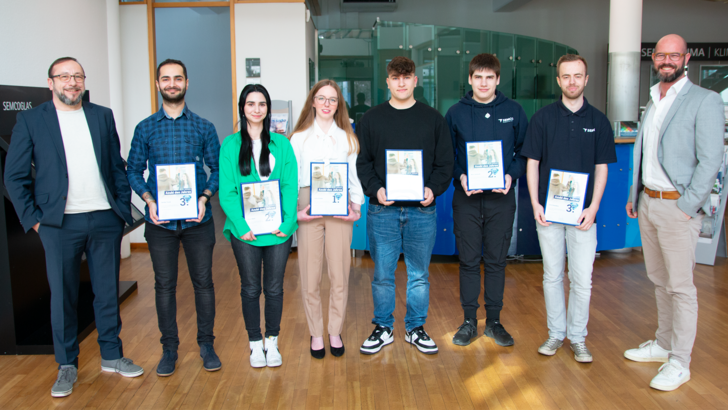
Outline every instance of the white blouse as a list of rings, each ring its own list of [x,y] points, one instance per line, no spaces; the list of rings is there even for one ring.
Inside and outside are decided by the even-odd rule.
[[[348,178],[351,203],[364,204],[364,196],[362,186],[357,174],[356,163],[358,153],[349,154],[349,147],[348,138],[345,131],[338,127],[334,121],[327,134],[322,130],[315,120],[314,125],[307,130],[296,133],[290,139],[298,165],[299,188],[310,186],[310,162],[347,162],[349,170]]]

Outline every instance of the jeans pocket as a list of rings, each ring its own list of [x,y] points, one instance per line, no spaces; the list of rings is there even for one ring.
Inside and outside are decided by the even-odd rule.
[[[423,213],[426,214],[430,215],[436,213],[436,206],[431,206],[427,207],[417,207],[418,210]]]
[[[369,204],[368,207],[368,213],[371,214],[377,214],[382,212],[385,206],[373,204]]]

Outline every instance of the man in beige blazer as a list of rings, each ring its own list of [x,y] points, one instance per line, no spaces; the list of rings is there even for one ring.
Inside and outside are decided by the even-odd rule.
[[[674,390],[690,379],[689,365],[697,328],[698,311],[697,290],[693,283],[693,270],[695,263],[695,250],[703,218],[711,212],[709,197],[723,157],[725,116],[723,102],[718,94],[692,84],[684,72],[690,58],[685,40],[674,34],[663,37],[657,44],[653,56],[653,71],[661,81],[650,89],[651,99],[647,105],[634,147],[634,177],[626,210],[630,219],[638,217],[647,275],[654,284],[658,313],[658,327],[655,340],[644,342],[637,348],[628,350],[623,354],[630,360],[641,362],[664,362],[650,384],[652,388],[667,391]]]

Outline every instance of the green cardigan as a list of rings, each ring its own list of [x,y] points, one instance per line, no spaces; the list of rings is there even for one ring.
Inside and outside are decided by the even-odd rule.
[[[283,218],[283,222],[278,230],[287,235],[285,238],[271,234],[256,236],[256,241],[245,241],[240,238],[251,230],[243,217],[241,191],[240,183],[257,182],[261,180],[255,166],[251,166],[251,174],[246,176],[241,175],[239,167],[239,153],[241,145],[241,136],[239,132],[225,138],[220,151],[220,176],[218,193],[221,206],[227,217],[223,231],[226,238],[230,241],[231,235],[250,245],[259,246],[268,246],[281,244],[288,240],[297,229],[298,175],[298,168],[293,149],[289,141],[285,136],[275,133],[270,134],[271,138],[269,149],[275,160],[275,165],[268,179],[279,179],[280,183]]]

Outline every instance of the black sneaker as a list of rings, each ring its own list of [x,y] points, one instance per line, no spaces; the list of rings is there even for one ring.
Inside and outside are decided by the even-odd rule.
[[[427,354],[434,354],[438,352],[438,349],[435,343],[424,330],[423,326],[419,326],[406,333],[405,337],[405,341],[417,347],[420,352]]]
[[[360,352],[364,354],[374,354],[380,351],[383,346],[393,343],[393,330],[390,328],[377,325],[376,326],[370,337],[365,340],[360,349]]]
[[[499,320],[495,320],[491,321],[486,321],[486,327],[484,333],[484,335],[488,337],[493,338],[496,344],[500,346],[510,346],[514,345],[514,341],[510,334],[508,333],[502,325]]]
[[[457,331],[453,338],[453,344],[461,346],[466,346],[470,344],[472,340],[477,336],[477,320],[468,318],[459,326]]]
[[[178,355],[177,351],[163,350],[163,355],[158,365],[157,370],[157,375],[162,377],[166,377],[171,375],[174,373],[176,364],[178,359]]]

